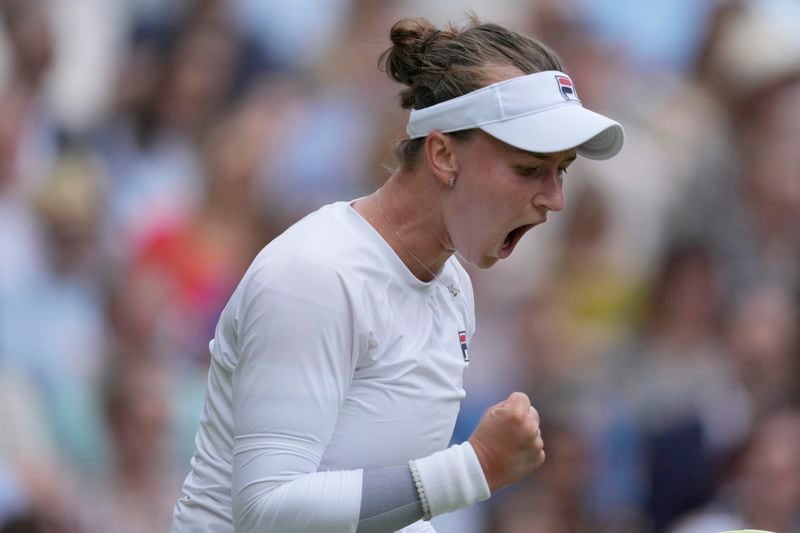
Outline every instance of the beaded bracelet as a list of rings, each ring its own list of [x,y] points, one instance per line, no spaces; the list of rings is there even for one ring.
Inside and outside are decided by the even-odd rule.
[[[429,521],[432,517],[426,493],[425,491],[418,471],[415,463],[412,459],[408,464],[419,497],[423,512],[423,520]]]

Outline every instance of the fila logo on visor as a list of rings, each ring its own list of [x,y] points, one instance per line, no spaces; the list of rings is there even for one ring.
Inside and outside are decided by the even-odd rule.
[[[561,94],[566,100],[571,101],[579,101],[573,83],[571,79],[565,76],[559,75],[555,76]]]

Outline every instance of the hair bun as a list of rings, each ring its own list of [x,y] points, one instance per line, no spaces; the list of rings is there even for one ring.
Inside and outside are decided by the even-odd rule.
[[[390,30],[391,46],[380,56],[379,67],[393,80],[407,86],[399,93],[401,107],[420,109],[457,97],[499,80],[497,70],[502,70],[527,74],[549,70],[564,70],[559,57],[542,43],[496,24],[481,22],[476,15],[470,15],[468,24],[461,28],[450,24],[440,31],[426,18],[404,18],[396,22]]]
[[[391,78],[410,87],[414,86],[414,80],[422,71],[426,65],[424,57],[426,50],[440,32],[431,22],[424,18],[405,18],[400,20],[391,27],[390,38],[392,45],[380,58],[380,66]]]

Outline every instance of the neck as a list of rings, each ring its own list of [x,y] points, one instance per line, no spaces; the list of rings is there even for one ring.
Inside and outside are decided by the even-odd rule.
[[[432,281],[439,274],[448,258],[452,255],[452,249],[447,245],[448,241],[442,220],[439,199],[440,190],[436,190],[434,181],[418,174],[396,171],[377,192],[357,202],[354,207],[382,236],[412,273],[421,281]]]

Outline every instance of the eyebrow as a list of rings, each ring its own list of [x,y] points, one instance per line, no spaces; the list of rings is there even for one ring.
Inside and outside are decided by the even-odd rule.
[[[512,150],[519,153],[537,158],[546,161],[552,161],[554,158],[554,154],[546,154],[528,151],[515,147],[511,146]],[[570,162],[574,161],[577,157],[576,152],[572,156],[564,160],[563,162]]]

